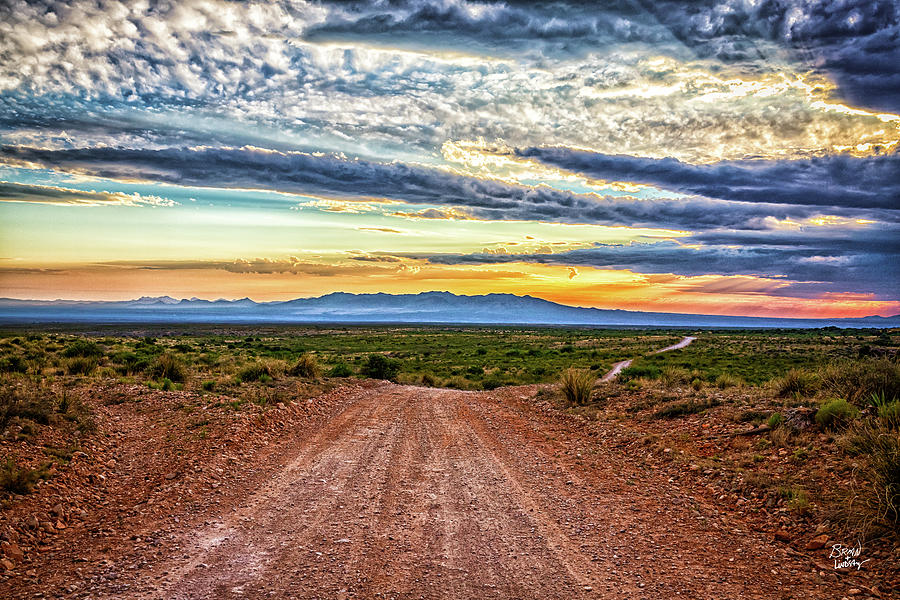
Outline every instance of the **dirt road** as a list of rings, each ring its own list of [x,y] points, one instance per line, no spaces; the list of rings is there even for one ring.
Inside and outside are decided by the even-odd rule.
[[[604,374],[600,381],[605,382],[611,381],[617,377],[621,371],[629,367],[632,363],[634,359],[628,359],[616,363],[612,366],[611,370]],[[657,354],[679,349],[686,347],[698,338],[691,336],[685,336],[681,341],[677,343],[650,353],[651,354]]]
[[[169,551],[129,557],[135,565],[116,564],[116,580],[78,590],[95,598],[616,598],[741,598],[830,597],[833,590],[817,587],[808,561],[789,555],[767,537],[743,529],[680,485],[585,436],[568,418],[532,402],[528,388],[507,388],[489,394],[382,384],[358,392],[345,409],[316,432],[298,435],[282,463],[254,466],[268,471],[261,485],[244,490],[233,503],[212,504],[198,528],[181,531]]]

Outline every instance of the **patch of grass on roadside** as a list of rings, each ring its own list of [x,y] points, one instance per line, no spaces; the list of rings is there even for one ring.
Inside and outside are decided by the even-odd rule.
[[[31,492],[38,481],[49,477],[49,471],[46,465],[33,469],[18,466],[12,457],[8,457],[4,463],[0,466],[0,489],[8,493],[15,494],[26,494]]]
[[[656,410],[650,417],[656,419],[669,418],[676,418],[692,414],[700,413],[719,405],[721,401],[714,399],[697,400],[691,399],[692,400],[673,402],[669,403]]]

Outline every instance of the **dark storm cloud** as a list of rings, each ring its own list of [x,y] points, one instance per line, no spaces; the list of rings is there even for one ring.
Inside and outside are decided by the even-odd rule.
[[[457,2],[441,0],[437,1],[344,2],[329,3],[337,9],[325,22],[308,28],[305,38],[311,41],[350,39],[378,40],[392,44],[403,43],[468,51],[473,49],[488,50],[495,54],[509,55],[515,52],[553,54],[577,54],[611,44],[633,42],[651,44],[671,39],[671,35],[634,2],[625,0],[590,4],[550,2]]]
[[[576,194],[544,186],[532,187],[464,176],[439,170],[399,163],[379,163],[361,160],[350,160],[340,156],[277,152],[247,148],[239,149],[217,148],[146,150],[115,148],[93,148],[54,150],[6,146],[0,148],[0,162],[38,164],[55,170],[85,172],[95,176],[120,180],[142,179],[178,185],[224,188],[251,188],[338,198],[386,198],[413,204],[427,204],[465,208],[468,216],[489,220],[532,220],[556,222],[658,227],[698,230],[722,228],[765,228],[766,219],[803,219],[818,213],[816,207],[769,204],[734,203],[695,197],[680,199],[635,199]],[[835,214],[867,215],[872,212],[841,209],[830,211]]]
[[[571,171],[602,179],[644,183],[680,192],[733,201],[835,206],[876,209],[900,209],[900,155],[896,154],[875,157],[857,158],[843,155],[797,160],[773,161],[752,160],[724,162],[708,165],[691,165],[671,158],[657,159],[618,155],[607,155],[553,147],[549,148],[532,148],[516,151],[520,155]]]

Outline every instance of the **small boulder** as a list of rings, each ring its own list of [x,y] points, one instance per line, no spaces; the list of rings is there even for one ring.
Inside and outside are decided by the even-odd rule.
[[[822,534],[813,538],[806,543],[805,550],[818,550],[824,548],[828,541],[829,536],[826,534]]]
[[[816,409],[808,407],[796,407],[787,409],[782,414],[783,420],[783,424],[797,430],[805,430],[810,429],[816,426],[815,419]]]
[[[792,537],[788,531],[782,529],[775,532],[773,537],[778,541],[784,542],[786,543],[791,541]]]

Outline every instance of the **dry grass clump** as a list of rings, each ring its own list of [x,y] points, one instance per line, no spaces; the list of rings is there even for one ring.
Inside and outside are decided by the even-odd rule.
[[[289,373],[292,376],[313,379],[318,379],[321,375],[321,368],[315,355],[309,353],[305,353],[300,356],[295,364],[290,368]]]
[[[266,382],[271,381],[277,377],[282,371],[277,364],[271,361],[262,361],[247,365],[238,371],[236,375],[236,380],[240,383],[254,382],[255,381]]]
[[[148,376],[154,379],[168,379],[173,382],[184,383],[188,376],[188,368],[179,358],[169,353],[163,353],[157,357],[147,370]]]
[[[97,359],[93,357],[87,357],[77,356],[71,358],[63,359],[61,365],[65,373],[69,375],[90,375],[96,370],[99,364]]]
[[[850,524],[867,532],[876,529],[885,529],[900,534],[900,433],[876,419],[865,419],[855,422],[839,440],[842,447],[846,453],[863,459],[860,474],[865,483],[862,488],[857,490],[846,506],[844,517]]]
[[[803,396],[812,396],[818,391],[820,383],[819,378],[813,373],[804,369],[789,369],[784,375],[773,380],[772,383],[775,393],[780,397]]]
[[[672,366],[666,366],[661,369],[660,376],[660,380],[665,386],[670,387],[677,385],[686,383],[690,381],[690,372],[683,368]]]
[[[723,373],[718,376],[715,381],[715,385],[720,389],[724,389],[734,387],[742,387],[746,384],[740,377],[730,374],[725,374]]]
[[[596,378],[595,374],[590,370],[586,369],[569,368],[562,373],[560,380],[561,389],[569,402],[579,405],[587,404],[590,400],[593,388]]]
[[[821,386],[832,397],[842,398],[855,405],[862,406],[869,397],[875,395],[886,398],[900,398],[900,364],[882,358],[846,361],[832,363],[820,370]]]

